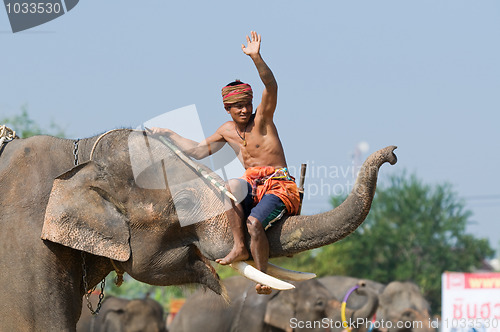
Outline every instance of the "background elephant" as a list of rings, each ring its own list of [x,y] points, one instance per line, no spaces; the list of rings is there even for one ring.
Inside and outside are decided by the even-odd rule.
[[[418,286],[410,282],[404,282],[394,281],[386,285],[370,280],[362,280],[366,283],[366,287],[378,293],[379,305],[376,312],[376,318],[378,326],[378,330],[386,332],[414,331],[425,332],[435,330],[429,325],[430,311],[430,306],[427,300],[423,296]],[[361,279],[344,276],[329,276],[318,279],[332,294],[337,299],[342,300],[349,289],[359,283]],[[366,301],[361,297],[350,297],[347,302],[347,306],[354,309],[358,308]],[[390,328],[387,323],[382,324],[381,321],[386,322],[390,321]]]
[[[225,256],[231,249],[233,242],[222,195],[188,166],[171,150],[158,140],[140,131],[121,129],[98,136],[77,141],[45,136],[17,139],[4,145],[0,160],[0,185],[2,192],[0,209],[0,330],[74,331],[81,312],[83,294],[102,280],[115,268],[142,282],[163,286],[198,282],[219,294],[224,294],[224,289],[209,261]],[[344,203],[335,209],[318,215],[288,217],[267,232],[271,257],[287,256],[334,242],[348,235],[362,223],[369,211],[375,190],[379,167],[386,162],[396,163],[395,147],[388,147],[371,155],[363,165],[353,190]],[[214,178],[223,181],[214,173],[200,164]],[[200,222],[180,224],[184,221]]]
[[[342,331],[341,325],[340,302],[332,299],[330,292],[317,280],[309,280],[295,283],[296,289],[284,291],[274,291],[270,296],[255,294],[253,283],[242,277],[232,277],[224,281],[229,297],[229,303],[212,293],[199,290],[189,297],[169,327],[169,332],[181,332],[200,331],[209,332],[240,331],[245,332],[260,331],[326,331]],[[368,319],[375,311],[379,302],[375,293],[367,294],[363,287],[352,296],[368,295],[368,299],[364,306],[357,310],[347,310],[346,314],[347,320]],[[338,322],[338,328],[329,328],[336,325],[331,321]]]
[[[149,298],[143,299],[134,299],[132,300],[114,297],[107,297],[102,304],[102,307],[98,315],[92,315],[87,308],[83,308],[82,315],[77,325],[77,332],[166,332],[164,311],[161,305],[157,302]]]
[[[426,299],[422,296],[420,289],[417,285],[411,282],[407,282],[393,281],[387,285],[379,297],[380,301],[379,309],[377,312],[378,319],[392,322],[388,327],[380,330],[394,332],[406,331],[429,332],[435,331],[431,324],[430,305]]]

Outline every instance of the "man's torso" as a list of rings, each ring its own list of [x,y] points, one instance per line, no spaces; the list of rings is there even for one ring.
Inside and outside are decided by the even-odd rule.
[[[249,121],[246,131],[241,132],[237,130],[236,124],[232,121],[227,122],[221,126],[221,134],[233,149],[245,168],[260,166],[272,166],[278,168],[287,167],[283,148],[274,123],[260,124],[258,119]]]

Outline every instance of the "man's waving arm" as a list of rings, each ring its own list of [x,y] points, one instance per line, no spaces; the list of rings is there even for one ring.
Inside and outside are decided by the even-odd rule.
[[[260,77],[265,87],[264,91],[263,91],[261,104],[257,107],[258,109],[257,116],[261,117],[265,120],[272,120],[277,102],[277,91],[278,87],[274,75],[262,58],[260,54],[260,50],[261,36],[254,31],[251,31],[251,37],[246,36],[247,42],[247,46],[242,45],[242,51],[252,59],[258,71]]]

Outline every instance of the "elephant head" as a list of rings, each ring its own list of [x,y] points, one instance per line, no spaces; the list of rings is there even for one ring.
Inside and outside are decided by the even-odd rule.
[[[226,255],[232,247],[232,236],[227,218],[223,194],[203,178],[160,141],[145,135],[142,131],[118,130],[97,139],[93,138],[81,144],[85,146],[93,146],[90,160],[57,177],[53,184],[46,210],[42,234],[43,239],[91,254],[89,258],[99,273],[89,272],[89,285],[93,285],[115,267],[130,274],[133,278],[154,285],[166,285],[190,283],[201,283],[221,295],[223,289],[216,274],[209,262]],[[369,211],[375,190],[379,167],[386,162],[393,164],[397,161],[393,151],[396,147],[392,146],[376,152],[369,157],[362,167],[351,194],[340,206],[331,211],[311,216],[293,216],[287,218],[267,232],[271,257],[286,256],[332,243],[343,238],[353,231],[362,223]],[[215,174],[205,167],[198,165],[215,178],[222,182]]]
[[[430,306],[426,299],[422,296],[421,292],[418,286],[411,282],[405,282],[393,281],[386,286],[380,297],[380,305],[377,314],[377,320],[383,320],[391,323],[383,325],[381,330],[392,332],[412,331],[417,332],[431,332],[435,329],[431,326],[430,313]]]
[[[107,297],[103,303],[99,315],[95,316],[88,315],[86,310],[77,324],[77,332],[132,332],[136,331],[151,332],[166,332],[164,313],[162,306],[157,302],[149,298],[143,299],[128,299],[113,297]]]
[[[91,254],[87,255],[99,271],[98,276],[93,277],[93,271],[89,271],[89,284],[93,284],[116,267],[140,281],[155,285],[167,285],[200,282],[220,294],[222,289],[217,276],[206,257],[200,251],[199,240],[202,236],[192,224],[182,227],[178,216],[182,214],[196,220],[203,219],[216,225],[222,223],[226,217],[223,202],[217,192],[194,173],[170,150],[157,140],[148,138],[139,131],[120,130],[107,135],[95,145],[96,139],[81,143],[83,149],[85,145],[94,146],[92,159],[58,176],[54,182],[46,210],[42,234],[43,239]],[[171,190],[172,186],[176,188],[175,194]]]
[[[324,324],[328,323],[322,320],[329,317],[335,309],[335,304],[331,302],[331,294],[321,283],[316,280],[309,280],[298,283],[296,288],[292,290],[279,292],[272,297],[267,303],[265,311],[264,322],[268,325],[280,330],[289,331],[325,331]]]

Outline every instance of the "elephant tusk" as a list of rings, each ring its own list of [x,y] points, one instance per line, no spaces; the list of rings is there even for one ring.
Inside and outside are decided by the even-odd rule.
[[[307,272],[303,272],[286,269],[271,263],[267,263],[267,267],[266,274],[270,275],[279,279],[294,281],[303,281],[312,279],[316,277],[316,274]],[[247,263],[254,267],[255,267],[255,262],[251,260],[248,260]]]
[[[242,275],[248,279],[253,281],[270,287],[271,288],[279,290],[288,290],[296,288],[291,284],[273,277],[262,272],[245,262],[241,261],[230,264],[230,266],[236,270]]]

